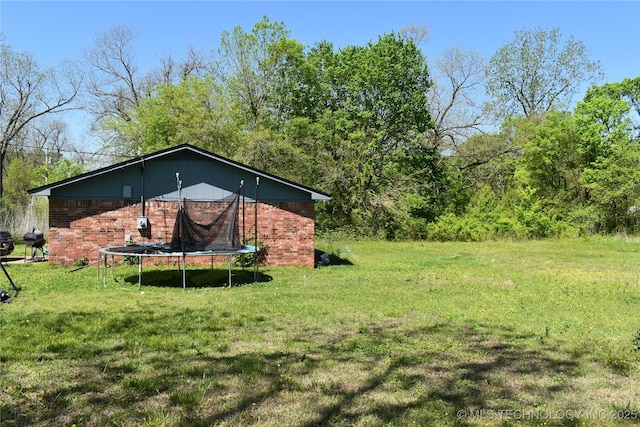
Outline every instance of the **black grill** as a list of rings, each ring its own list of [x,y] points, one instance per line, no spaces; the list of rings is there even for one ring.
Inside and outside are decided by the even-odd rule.
[[[14,246],[14,242],[11,233],[7,231],[0,230],[0,256],[4,257],[12,253]]]
[[[26,233],[23,237],[24,242],[27,247],[42,249],[41,248],[45,245],[46,241],[42,232],[37,230],[32,230],[34,231]]]

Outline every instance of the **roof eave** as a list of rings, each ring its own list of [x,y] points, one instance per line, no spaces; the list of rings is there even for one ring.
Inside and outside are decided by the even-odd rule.
[[[187,144],[184,144],[166,149],[153,153],[124,161],[120,163],[102,168],[50,184],[29,190],[28,194],[32,196],[51,196],[51,190],[68,184],[134,165],[138,163],[144,164],[144,162],[155,158],[166,156],[171,153],[186,150],[192,151],[204,156],[236,167],[244,170],[249,171],[305,192],[308,192],[312,200],[330,200],[330,196],[326,194],[315,191],[310,188],[290,181],[237,162],[230,159],[219,156],[202,149]]]

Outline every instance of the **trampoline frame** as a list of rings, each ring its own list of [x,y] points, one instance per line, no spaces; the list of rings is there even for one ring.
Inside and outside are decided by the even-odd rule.
[[[119,246],[100,248],[98,252],[98,280],[100,280],[101,272],[102,267],[102,273],[103,287],[106,288],[108,264],[108,259],[111,255],[111,262],[112,276],[115,280],[115,256],[131,256],[138,257],[138,284],[140,289],[142,285],[143,258],[150,257],[177,257],[182,274],[182,283],[183,289],[186,289],[186,258],[196,256],[209,256],[213,265],[213,257],[220,256],[228,256],[228,286],[232,287],[232,261],[234,256],[253,253],[254,255],[254,281],[257,281],[257,253],[259,249],[252,245],[243,245],[240,249],[233,251],[215,251],[171,252],[163,251],[162,248],[156,245],[131,245],[127,246]]]

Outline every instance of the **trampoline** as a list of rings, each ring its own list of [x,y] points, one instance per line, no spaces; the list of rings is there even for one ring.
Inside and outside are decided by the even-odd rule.
[[[114,268],[115,268],[114,256],[133,256],[138,258],[138,285],[140,289],[142,285],[143,259],[149,257],[176,257],[180,265],[179,266],[182,272],[182,283],[183,289],[186,289],[186,257],[199,257],[208,256],[212,258],[218,256],[224,256],[228,257],[228,286],[232,287],[232,261],[234,256],[245,254],[255,254],[259,251],[254,245],[241,245],[241,248],[231,251],[216,251],[212,250],[200,251],[172,251],[170,247],[162,245],[152,244],[142,244],[140,245],[134,245],[107,247],[99,249],[98,254],[98,271],[99,277],[102,264],[102,275],[103,285],[106,289],[107,278],[108,260],[111,255],[111,260],[112,276],[115,276]],[[254,261],[254,280],[257,280],[257,263]]]
[[[177,258],[182,275],[182,287],[186,290],[186,263],[187,257],[211,257],[211,264],[213,268],[213,258],[223,256],[228,258],[228,286],[232,287],[232,257],[247,254],[253,254],[254,280],[257,282],[258,246],[241,243],[240,238],[238,219],[240,208],[240,199],[242,199],[242,220],[243,240],[245,233],[244,214],[245,210],[244,193],[244,183],[241,181],[239,190],[221,201],[224,208],[213,220],[207,223],[199,223],[188,214],[187,201],[182,198],[182,183],[177,173],[176,176],[179,199],[179,205],[173,230],[172,239],[170,243],[159,242],[106,247],[100,248],[98,252],[98,279],[100,279],[102,267],[102,281],[105,288],[107,283],[108,260],[111,256],[112,274],[115,280],[115,256],[130,257],[138,257],[138,287],[142,287],[143,259],[155,257]],[[256,181],[254,224],[254,242],[257,242],[257,213],[259,177]]]

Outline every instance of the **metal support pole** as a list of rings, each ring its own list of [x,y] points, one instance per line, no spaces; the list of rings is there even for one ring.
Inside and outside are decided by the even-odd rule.
[[[245,197],[244,180],[241,180],[240,185],[240,189],[242,197],[242,243],[244,244],[246,243],[246,239],[245,218]]]
[[[186,290],[186,256],[184,252],[183,253],[183,267],[182,274],[183,290]]]
[[[108,265],[107,258],[108,256],[105,252],[104,256],[103,267],[103,287],[106,288],[107,273]]]
[[[12,279],[5,268],[4,264],[3,264],[0,259],[0,266],[7,278],[16,294],[20,291],[19,290],[14,283]]]
[[[254,283],[257,282],[257,278],[258,276],[257,272],[258,260],[257,252],[258,248],[258,232],[257,227],[258,219],[258,198],[259,182],[260,178],[256,177],[255,201],[254,216],[254,275]]]

